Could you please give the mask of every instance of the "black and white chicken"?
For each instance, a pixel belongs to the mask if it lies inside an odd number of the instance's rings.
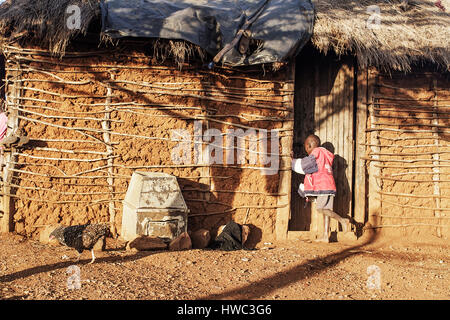
[[[55,229],[49,236],[49,240],[57,239],[60,244],[76,249],[78,253],[78,257],[76,261],[79,261],[81,255],[84,250],[91,250],[92,258],[90,264],[95,261],[95,257],[93,249],[94,246],[101,237],[106,236],[109,232],[109,226],[106,224],[84,224],[86,225],[65,226],[61,226]]]

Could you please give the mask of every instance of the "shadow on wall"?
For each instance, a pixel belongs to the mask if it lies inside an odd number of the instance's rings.
[[[194,213],[188,223],[188,227],[191,232],[200,229],[206,229],[210,231],[211,239],[214,239],[217,235],[218,227],[232,220],[233,211],[224,214],[225,211],[232,209],[230,205],[220,201],[210,189],[209,185],[183,178],[177,178],[178,182],[182,191],[183,196],[190,211]],[[262,230],[258,227],[251,223],[245,223],[250,229],[249,237],[246,242],[245,247],[251,249],[255,247],[262,239]],[[219,217],[212,218],[216,215],[213,213],[218,213]],[[206,214],[199,214],[195,212],[203,212]]]
[[[349,215],[352,195],[346,172],[348,165],[346,159],[334,153],[335,149],[333,144],[329,142],[322,143],[322,147],[323,147],[335,155],[332,168],[333,168],[333,176],[335,180],[337,192],[334,203],[334,211],[342,217],[352,218]],[[301,223],[304,228],[311,225],[311,205],[305,205],[305,199],[299,199],[303,205],[302,207],[302,211]],[[301,182],[302,184],[305,176],[294,172],[293,176],[292,197],[299,197],[297,191]],[[307,155],[302,144],[294,144],[294,157],[304,157]]]
[[[322,147],[334,154],[334,158],[332,167],[333,171],[333,175],[336,185],[337,192],[336,193],[336,199],[339,199],[338,206],[335,205],[334,211],[341,216],[349,218],[351,198],[352,197],[351,190],[346,172],[348,167],[347,160],[341,156],[335,153],[335,149],[333,144],[329,142],[322,143]]]

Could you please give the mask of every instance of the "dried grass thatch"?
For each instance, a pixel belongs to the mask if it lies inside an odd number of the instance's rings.
[[[85,34],[92,20],[100,15],[100,9],[97,0],[37,0],[33,1],[25,0],[10,0],[0,5],[0,42],[5,43],[20,38],[31,38],[37,41],[39,45],[49,48],[50,51],[55,54],[63,55],[66,48],[72,38],[79,34]],[[74,17],[74,13],[67,9],[71,5],[76,5],[80,10],[80,25],[75,28],[68,27],[68,21],[72,21],[70,17]]]
[[[430,60],[450,71],[450,0],[440,0],[445,11],[435,4],[436,0],[312,0],[316,9],[316,18],[312,42],[314,46],[324,53],[333,50],[339,55],[350,53],[356,55],[360,66],[373,66],[404,71],[409,71],[412,64]],[[86,33],[91,22],[95,19],[100,23],[99,0],[8,0],[0,6],[0,42],[5,43],[19,38],[26,39],[33,39],[37,45],[47,48],[55,55],[63,55],[70,41],[77,35]],[[177,40],[159,41],[155,39],[153,47],[154,53],[162,60],[171,55],[180,66],[187,59],[194,56],[202,58],[206,53],[195,45]],[[81,25],[79,29],[67,29],[67,6],[76,4],[81,8]],[[380,27],[376,29],[367,29],[367,21],[372,14],[366,10],[373,5],[380,7]]]
[[[445,12],[435,4],[436,0],[343,0],[312,0],[316,9],[316,18],[312,42],[314,46],[323,52],[334,50],[338,55],[350,52],[356,55],[360,66],[375,66],[403,71],[410,71],[411,64],[418,63],[428,60],[450,70],[450,0],[440,0]],[[380,10],[380,23],[379,28],[367,28],[367,21],[373,12],[368,12],[368,7],[374,5],[378,6]]]
[[[63,56],[67,47],[73,38],[81,34],[86,34],[91,22],[95,19],[100,22],[100,13],[99,0],[41,0],[37,1],[21,0],[10,0],[0,6],[0,45],[19,40],[26,43],[30,40],[36,45],[49,49],[54,55]],[[197,46],[180,40],[170,40],[156,39],[150,42],[150,47],[157,62],[163,63],[169,57],[173,58],[180,68],[185,61],[193,57],[200,58],[202,62],[206,55],[206,51]],[[72,5],[77,5],[80,9],[80,26],[76,29],[70,29],[67,25],[67,21],[72,21],[70,17],[74,17],[74,13],[67,8]],[[104,36],[100,39],[105,43],[120,43],[120,40],[113,40],[108,37]]]
[[[167,57],[172,57],[175,61],[175,63],[179,66],[180,70],[185,61],[192,57],[198,57],[203,63],[207,55],[206,51],[198,46],[181,40],[168,40],[158,39],[152,42],[153,57],[159,62],[163,64]]]

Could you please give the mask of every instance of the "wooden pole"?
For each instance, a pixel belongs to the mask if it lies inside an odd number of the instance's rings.
[[[366,146],[364,145],[366,142],[367,112],[368,100],[367,101],[368,70],[365,68],[357,72],[357,89],[357,99],[355,108],[356,116],[356,127],[355,164],[355,175],[354,179],[355,183],[354,188],[354,220],[360,223],[365,223],[366,205],[366,199],[367,195],[366,191],[366,161],[362,158],[366,151]]]
[[[381,191],[381,179],[376,180],[381,174],[381,168],[375,166],[375,162],[371,161],[369,165],[368,172],[368,209],[369,221],[371,225],[377,225],[376,217],[381,214],[381,196],[378,198],[378,192]],[[367,97],[366,99],[370,117],[370,129],[376,129],[376,117],[373,109],[375,96],[374,93],[376,70],[372,69],[368,69],[367,76]],[[370,132],[371,152],[378,153],[380,152],[379,142],[378,133],[376,130]],[[373,154],[372,158],[376,160],[381,156]]]
[[[107,90],[107,96],[105,104],[105,114],[102,123],[103,134],[103,138],[106,144],[106,151],[108,155],[107,165],[108,167],[108,175],[107,182],[110,187],[109,187],[111,199],[115,198],[114,197],[114,177],[113,179],[114,171],[113,163],[114,159],[113,154],[114,150],[110,143],[112,137],[110,134],[111,100],[113,95],[112,92],[112,88],[108,83]],[[110,230],[114,238],[118,237],[117,236],[117,230],[115,224],[115,216],[116,214],[114,205],[114,201],[110,201],[108,207],[109,214],[110,218]],[[115,76],[114,73],[114,69],[110,73],[111,80],[114,80]]]
[[[278,193],[286,195],[277,197],[277,207],[278,205],[275,230],[277,240],[287,240],[288,228],[291,206],[292,170],[281,170],[279,173],[279,180]],[[291,158],[288,156],[292,150],[293,146],[293,135],[288,136],[284,136],[279,139],[280,143],[281,153],[283,155],[280,159],[280,169],[291,169]],[[288,89],[294,92],[295,84],[295,60],[290,62],[287,71],[287,80],[293,80],[287,82],[283,85],[283,89]],[[294,111],[294,95],[284,97],[284,106]],[[289,121],[287,122],[283,122],[283,129],[293,131],[294,122]]]
[[[439,162],[440,154],[436,153],[432,155],[433,159],[433,165],[436,167],[433,167],[433,181],[435,181],[433,186],[434,190],[433,194],[436,196],[435,201],[436,210],[434,212],[435,217],[440,217],[441,213],[440,214],[441,201],[439,196],[441,194],[439,182],[440,178],[440,173]],[[437,113],[433,113],[433,120],[432,122],[434,126],[432,131],[437,131],[433,133],[435,145],[437,150],[439,150],[439,134],[437,130],[439,123],[439,117]],[[434,111],[438,111],[437,82],[436,78],[433,81],[433,87],[435,96],[434,97],[434,107],[435,105]],[[442,230],[438,227],[436,230],[438,238],[442,238]]]
[[[11,197],[11,186],[10,186],[14,173],[14,164],[16,156],[14,146],[9,151],[4,153],[4,160],[6,164],[3,173],[3,208],[4,214],[1,223],[1,232],[5,233],[13,231],[14,227],[13,223],[14,207],[13,197]],[[7,102],[20,104],[21,90],[17,87],[21,86],[20,80],[22,75],[20,71],[16,71],[11,75],[15,81],[11,83],[7,81],[6,85],[8,89],[5,91],[7,92],[6,97]],[[15,133],[18,127],[18,110],[12,109],[7,111],[9,112],[8,117],[8,127],[7,135],[11,133]],[[20,64],[16,67],[20,70]]]

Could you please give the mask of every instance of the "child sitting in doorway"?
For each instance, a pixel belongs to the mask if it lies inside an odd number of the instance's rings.
[[[320,140],[318,136],[314,135],[309,135],[304,142],[304,146],[308,156],[303,158],[294,158],[291,153],[292,163],[292,170],[305,176],[304,184],[300,184],[298,192],[301,196],[306,198],[311,197],[315,197],[316,201],[316,208],[318,213],[324,215],[324,226],[323,235],[315,241],[325,242],[329,243],[330,232],[329,228],[330,222],[330,217],[335,219],[341,223],[344,232],[349,231],[349,226],[350,220],[342,217],[333,211],[333,203],[336,192],[336,188],[332,170],[332,165],[334,158],[333,153],[320,146]]]

